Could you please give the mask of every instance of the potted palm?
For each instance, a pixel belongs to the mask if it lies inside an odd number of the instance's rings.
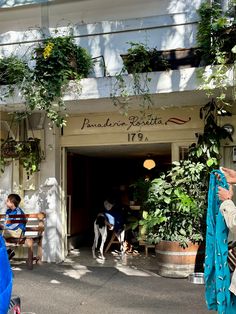
[[[178,162],[174,162],[171,170],[152,181],[149,192],[142,219],[138,223],[145,228],[147,242],[156,244],[158,271],[160,275],[174,277],[186,277],[194,270],[196,262],[197,254],[204,239],[205,229],[206,195],[206,189],[205,172],[206,166],[198,162],[196,163],[188,160]]]

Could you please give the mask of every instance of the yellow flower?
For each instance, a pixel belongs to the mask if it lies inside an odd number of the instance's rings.
[[[48,59],[46,58],[50,57],[52,50],[54,46],[55,45],[51,42],[48,42],[44,49],[43,54],[44,59]]]

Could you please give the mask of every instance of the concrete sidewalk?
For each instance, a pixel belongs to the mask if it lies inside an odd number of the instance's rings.
[[[126,313],[145,314],[151,313],[160,314],[201,314],[214,313],[208,311],[205,304],[204,295],[204,286],[190,283],[185,279],[172,279],[159,277],[155,272],[155,257],[150,255],[147,258],[142,255],[137,257],[128,256],[122,261],[117,257],[107,254],[107,258],[104,262],[100,260],[93,260],[90,249],[81,249],[80,251],[76,251],[72,254],[61,264],[51,264],[35,265],[33,272],[28,270],[24,262],[13,261],[12,266],[14,274],[14,286],[13,293],[21,297],[22,307],[22,312],[30,312],[38,314],[70,314],[74,313],[89,314],[122,314]]]

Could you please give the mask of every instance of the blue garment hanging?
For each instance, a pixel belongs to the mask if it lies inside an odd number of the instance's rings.
[[[2,236],[0,234],[0,314],[6,314],[8,311],[11,296],[12,288],[12,281],[13,281],[12,277],[12,273],[6,249],[5,242]]]
[[[205,294],[207,306],[209,310],[216,310],[220,314],[236,314],[236,296],[229,291],[230,281],[230,272],[227,261],[228,249],[228,228],[226,225],[224,218],[219,209],[221,203],[218,197],[218,186],[221,186],[227,189],[229,188],[228,184],[224,175],[221,171],[217,170],[211,171],[208,195],[207,224],[206,235],[205,267],[204,269],[205,285]],[[219,175],[220,179],[217,178],[215,174]]]

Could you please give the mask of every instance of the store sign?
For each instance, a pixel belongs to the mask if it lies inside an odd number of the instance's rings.
[[[122,119],[116,119],[109,117],[104,117],[98,120],[91,117],[84,117],[81,126],[81,130],[101,129],[112,128],[124,128],[128,131],[134,129],[145,127],[150,127],[170,125],[181,125],[186,124],[191,121],[191,117],[185,118],[181,118],[177,116],[172,116],[165,118],[153,114],[149,114],[143,117],[136,115],[132,115],[126,118]]]

